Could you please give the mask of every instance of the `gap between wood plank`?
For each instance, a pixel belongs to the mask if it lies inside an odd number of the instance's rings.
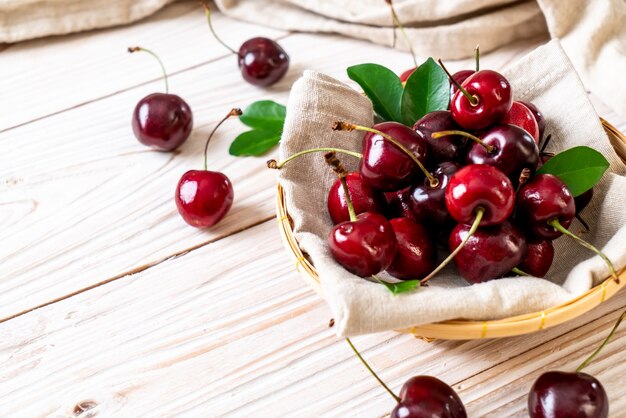
[[[22,311],[4,318],[0,318],[0,324],[11,320],[23,315],[67,299],[107,284],[142,272],[159,265],[166,261],[178,258],[203,247],[247,230],[272,220],[276,217],[272,215],[249,225],[243,227],[223,236],[200,243],[180,251],[168,256],[141,266],[136,267],[132,269],[86,287],[77,290],[65,295],[56,298],[44,303]]]
[[[44,116],[40,116],[30,120],[0,130],[0,133],[4,133],[11,130],[25,126],[29,124],[73,110],[114,96],[155,82],[162,79],[162,77],[158,77],[119,90],[93,99],[88,100],[66,108],[51,113]],[[231,53],[226,53],[206,61],[169,73],[167,73],[168,78],[184,73],[215,62],[231,56]],[[287,34],[273,38],[276,41],[284,40],[295,33],[293,32],[288,32]],[[3,50],[0,43],[0,52],[4,51]]]

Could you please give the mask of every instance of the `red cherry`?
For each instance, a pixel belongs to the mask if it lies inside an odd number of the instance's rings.
[[[537,174],[521,187],[517,199],[517,208],[516,217],[524,225],[528,226],[533,237],[552,240],[557,238],[563,234],[547,223],[551,220],[556,218],[565,229],[569,227],[575,215],[575,205],[573,196],[565,184],[556,176],[549,174]]]
[[[535,239],[527,242],[527,252],[519,266],[520,270],[533,276],[542,278],[545,277],[552,264],[554,256],[554,248],[551,240],[539,240]]]
[[[367,212],[383,213],[385,209],[385,201],[382,193],[373,189],[363,182],[360,173],[352,172],[347,174],[346,179],[350,195],[354,208],[356,214]],[[345,195],[342,187],[341,182],[338,178],[331,187],[328,194],[327,203],[329,214],[334,224],[350,220],[350,217]]]
[[[536,143],[538,144],[540,139],[540,132],[538,124],[532,111],[524,104],[522,102],[514,101],[509,111],[501,121],[502,124],[508,124],[517,126],[523,129],[532,136]]]
[[[473,164],[465,167],[453,174],[446,189],[446,205],[451,216],[459,223],[471,224],[475,218],[477,208],[482,207],[485,211],[483,218],[480,223],[481,226],[495,225],[504,222],[512,213],[515,201],[515,193],[511,181],[498,169],[489,165]]]
[[[228,178],[223,174],[219,172],[200,170],[190,170],[185,173],[179,181],[176,190],[175,199],[178,210],[180,214],[189,225],[200,228],[204,228],[212,226],[219,222],[226,214],[232,206],[234,195],[232,184]]]
[[[415,376],[405,382],[400,393],[400,401],[391,413],[390,418],[423,418],[427,417],[448,418],[466,418],[467,414],[464,406],[458,395],[451,387],[435,377],[427,376]]]
[[[521,262],[526,252],[527,245],[523,233],[509,221],[496,226],[480,228],[470,237],[466,244],[454,258],[454,262],[459,273],[464,279],[473,284],[500,278],[509,272]],[[458,224],[450,234],[449,242],[450,250],[453,251],[459,246],[469,233],[470,225]]]
[[[259,86],[268,86],[273,84],[280,80],[287,72],[289,65],[289,57],[282,47],[277,43],[270,39],[262,37],[257,37],[248,40],[242,44],[238,52],[238,62],[243,78],[251,84]]]
[[[528,400],[528,411],[531,418],[607,418],[609,411],[609,403],[607,394],[601,383],[594,377],[582,372],[572,373],[557,371],[550,371],[543,374],[536,380],[531,389]]]
[[[403,72],[400,76],[400,81],[403,83],[405,83],[413,72],[417,69],[417,67],[413,67],[413,68],[407,70]]]
[[[414,220],[412,216],[410,205],[410,195],[411,187],[406,188],[398,191],[384,193],[387,204],[387,208],[385,213],[387,218],[390,219],[402,217]]]
[[[458,164],[451,162],[444,162],[437,166],[433,174],[438,181],[437,187],[432,187],[428,181],[426,180],[410,189],[409,198],[409,209],[410,213],[409,218],[428,227],[431,230],[440,229],[452,220],[446,206],[445,193],[451,177],[461,168]]]
[[[420,279],[424,277],[434,269],[437,261],[437,249],[428,232],[422,225],[405,218],[399,218],[389,221],[394,231],[397,243],[397,249],[395,257],[391,265],[387,268],[387,272],[394,277],[404,280]]]
[[[466,97],[463,91],[458,91],[453,97],[450,106],[451,113],[458,125],[467,130],[480,130],[496,123],[504,117],[510,109],[512,104],[512,94],[510,84],[503,75],[491,70],[481,70],[467,78],[461,85],[471,97]]]
[[[432,133],[441,131],[458,130],[459,128],[449,111],[434,111],[427,114],[419,120],[413,125],[413,129],[421,133],[428,145],[428,155],[431,162],[460,161],[464,156],[464,146],[466,141],[463,137],[456,135],[450,135],[434,138],[432,137]]]
[[[543,136],[545,131],[545,118],[542,113],[533,103],[525,101],[521,101],[521,103],[525,105],[533,114],[538,125],[540,139],[544,137]]]
[[[475,73],[477,71],[473,70],[460,70],[452,75],[452,77],[456,83],[461,84],[469,77]],[[450,96],[451,98],[455,95],[457,91],[459,91],[455,83],[450,83]]]
[[[330,251],[336,261],[349,271],[359,276],[364,277],[370,276],[386,269],[392,262],[395,256],[397,244],[393,228],[383,215],[366,212],[358,215],[356,220],[343,222],[333,227],[328,237]]]

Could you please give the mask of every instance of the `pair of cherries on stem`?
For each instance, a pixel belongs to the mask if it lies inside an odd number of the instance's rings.
[[[265,87],[277,83],[286,73],[289,66],[289,56],[278,43],[268,38],[262,37],[256,37],[248,40],[241,45],[237,52],[220,39],[213,28],[211,18],[211,11],[207,2],[201,1],[206,13],[208,24],[211,32],[217,41],[221,44],[229,51],[237,56],[238,61],[238,65],[244,80],[253,85]]]

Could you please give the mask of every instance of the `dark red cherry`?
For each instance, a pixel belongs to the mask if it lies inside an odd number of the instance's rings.
[[[573,373],[557,371],[551,371],[543,374],[536,380],[530,391],[528,399],[528,411],[531,418],[607,418],[609,411],[609,403],[607,394],[601,383],[594,377],[582,372]]]
[[[189,225],[200,228],[210,227],[219,222],[227,213],[231,207],[233,202],[234,194],[232,185],[228,177],[219,172],[203,170],[191,170],[184,173],[177,185],[175,196],[175,201],[179,212],[183,218]]]
[[[387,205],[385,213],[388,219],[398,218],[402,217],[412,219],[412,215],[410,205],[410,195],[411,187],[406,188],[398,191],[384,193]]]
[[[423,175],[416,163],[403,151],[394,144],[376,133],[366,132],[362,142],[363,146],[362,157],[359,170],[365,183],[376,190],[387,191],[394,191],[402,189],[408,186],[413,182],[420,179]],[[427,145],[423,135],[414,131],[406,126],[396,122],[385,122],[374,125],[373,128],[387,134],[407,148],[420,162],[425,163],[427,155]]]
[[[549,174],[537,174],[522,186],[517,197],[517,206],[516,217],[523,225],[527,226],[534,237],[552,240],[563,234],[547,223],[556,217],[564,228],[569,227],[575,215],[576,210],[573,196],[565,184],[556,176]]]
[[[189,106],[183,99],[176,95],[161,93],[153,93],[140,100],[134,110],[132,118],[132,128],[137,139],[143,144],[161,151],[170,151],[175,149],[189,137],[193,126],[192,112]]]
[[[405,83],[413,72],[417,69],[417,67],[413,67],[413,68],[407,70],[403,72],[400,76],[400,81],[403,83]]]
[[[505,222],[500,225],[480,228],[470,237],[467,243],[453,259],[459,274],[467,281],[474,284],[500,278],[509,272],[521,262],[527,249],[526,239],[520,229],[509,222]],[[468,235],[471,226],[459,223],[451,232],[449,240],[450,251],[454,251]]]
[[[374,190],[363,182],[361,176],[358,172],[350,172],[346,177],[346,179],[350,195],[354,208],[356,214],[367,212],[383,213],[385,209],[385,202],[384,197],[381,192]],[[329,214],[334,224],[350,220],[346,199],[340,180],[338,178],[331,187],[328,194],[327,203]]]
[[[484,226],[500,224],[510,217],[515,203],[515,193],[511,181],[499,170],[492,166],[480,164],[473,164],[464,167],[452,175],[445,192],[446,205],[451,216],[459,223],[471,224],[476,216],[476,209],[481,206],[485,211],[480,225]]]
[[[592,188],[574,198],[576,211],[577,214],[581,212],[582,210],[586,208],[591,201],[593,197],[593,188]]]
[[[526,167],[532,171],[536,169],[539,157],[539,152],[537,144],[531,136],[523,129],[517,126],[509,125],[499,125],[490,129],[481,135],[480,139],[493,149],[488,150],[481,144],[476,142],[471,145],[466,158],[468,164],[485,164],[493,166],[497,168],[514,181],[518,179],[522,170]]]
[[[524,104],[522,102],[514,101],[509,111],[501,121],[502,124],[508,124],[517,126],[523,129],[531,135],[537,144],[539,143],[540,135],[538,124],[532,111]]]
[[[404,280],[422,279],[435,268],[437,260],[437,251],[436,246],[426,229],[421,225],[411,220],[404,218],[391,219],[390,223],[394,231],[397,243],[397,249],[395,257],[391,265],[387,268],[387,272],[394,277]]]
[[[542,278],[545,277],[551,266],[554,258],[554,248],[551,240],[534,239],[527,242],[527,251],[523,259],[518,268],[524,272],[536,277]]]
[[[413,129],[420,132],[425,139],[428,145],[428,154],[430,162],[460,161],[464,155],[464,145],[466,141],[464,137],[452,135],[434,138],[430,135],[434,132],[453,130],[459,130],[458,126],[452,117],[450,111],[434,111],[427,114],[414,124]]]
[[[259,86],[268,86],[273,84],[280,80],[288,70],[289,64],[289,57],[280,45],[274,41],[270,39],[262,37],[257,37],[248,40],[242,44],[238,52],[238,62],[243,78],[250,83]]]
[[[458,164],[451,162],[440,163],[432,174],[438,181],[437,187],[432,187],[427,179],[410,189],[409,198],[410,219],[427,226],[430,230],[439,229],[451,220],[446,204],[445,192],[452,176],[461,168]]]
[[[462,84],[465,80],[476,72],[475,70],[460,70],[452,75],[453,79],[459,84]],[[458,90],[458,89],[454,83],[450,83],[450,96],[451,98],[455,95]]]
[[[427,376],[416,376],[408,380],[403,386],[400,393],[401,402],[397,404],[391,413],[390,418],[466,418],[467,414],[464,406],[458,395],[451,387],[435,377]]]
[[[544,137],[543,136],[545,129],[545,119],[542,112],[536,107],[533,103],[525,101],[521,101],[521,103],[525,105],[533,114],[538,125],[540,139]]]
[[[512,94],[510,84],[503,75],[491,70],[480,70],[467,78],[461,85],[472,97],[472,102],[460,91],[456,92],[451,101],[450,108],[453,117],[459,126],[467,130],[480,130],[496,123],[506,115],[512,106]]]
[[[359,276],[364,277],[370,276],[386,269],[394,259],[397,245],[395,235],[392,227],[385,217],[376,213],[365,212],[357,216],[357,220],[344,222],[334,226],[329,235],[329,246],[334,259],[347,270]]]

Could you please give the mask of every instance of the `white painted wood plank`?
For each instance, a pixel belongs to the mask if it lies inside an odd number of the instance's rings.
[[[13,45],[0,55],[0,79],[2,83],[2,100],[0,104],[0,131],[128,88],[161,77],[161,71],[156,62],[150,56],[131,55],[126,52],[127,47],[137,45],[152,49],[160,55],[168,72],[174,73],[217,58],[230,56],[231,71],[237,71],[236,59],[213,38],[208,28],[203,10],[197,1],[190,0],[168,6],[154,15],[132,25],[65,36],[40,39]],[[216,13],[214,17],[214,25],[226,42],[236,49],[244,41],[253,36],[264,36],[273,38],[284,36],[285,32],[233,20]],[[163,89],[163,83],[155,85],[159,90]],[[174,92],[177,88],[175,81],[171,87]]]
[[[350,416],[363,417],[382,416],[393,408],[393,401],[368,374],[343,341],[337,339],[327,325],[331,312],[300,278],[281,247],[275,221],[270,221],[134,275],[108,284],[0,324],[0,411],[9,416],[68,416],[78,402],[94,401],[99,416],[170,416],[176,414],[191,416]],[[397,391],[405,379],[416,374],[432,374],[458,387],[473,416],[483,416],[482,404],[475,403],[486,397],[489,407],[512,401],[505,411],[521,409],[525,399],[510,398],[508,385],[521,375],[546,367],[558,367],[577,363],[598,343],[615,317],[614,312],[626,303],[622,294],[586,315],[562,326],[530,335],[501,340],[424,342],[405,335],[389,333],[354,338],[354,342],[381,377]],[[626,343],[623,330],[589,371],[601,378],[616,406],[623,391],[623,350]],[[519,393],[528,389],[521,383]]]

